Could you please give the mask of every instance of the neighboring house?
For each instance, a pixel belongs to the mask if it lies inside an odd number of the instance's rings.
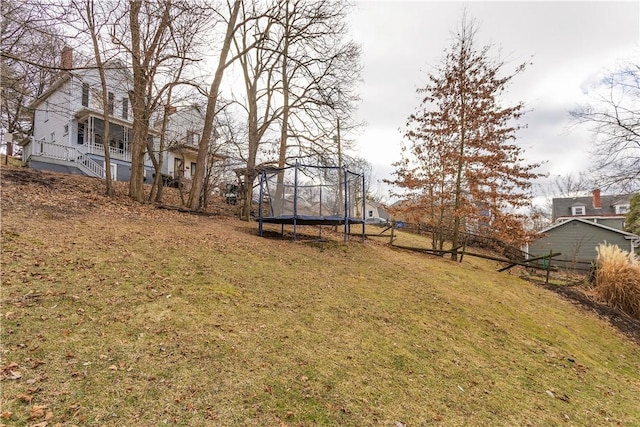
[[[112,177],[117,180],[129,181],[131,172],[132,113],[127,90],[131,87],[131,73],[125,66],[117,62],[110,62],[105,69],[108,84],[109,132],[109,141],[104,141],[104,126],[102,102],[103,95],[98,70],[89,68],[72,71],[73,55],[72,50],[67,48],[63,51],[61,65],[62,71],[47,91],[30,105],[34,110],[33,136],[23,144],[23,162],[32,168],[99,177],[105,177],[104,144],[108,144]],[[144,174],[145,182],[152,183],[154,170],[148,154],[145,158]],[[157,136],[152,129],[150,137]]]
[[[171,113],[168,118],[167,129],[165,133],[165,149],[162,173],[171,177],[176,181],[189,187],[194,177],[198,152],[204,126],[206,106],[194,105],[171,107]],[[218,145],[214,153],[210,151],[207,160],[207,169],[212,190],[216,190],[224,172],[225,162],[230,156],[223,152]],[[216,146],[218,135],[214,129],[210,142],[209,147]]]
[[[602,243],[616,245],[623,250],[630,252],[637,252],[640,248],[640,236],[598,223],[590,220],[576,217],[557,223],[539,232],[541,237],[528,245],[526,251],[533,257],[545,255],[551,252],[563,254],[557,258],[568,261],[560,263],[556,261],[551,261],[556,265],[569,268],[588,269],[597,256],[596,248]]]
[[[559,264],[563,267],[588,269],[597,256],[596,247],[602,243],[614,244],[626,251],[637,253],[640,249],[640,236],[624,231],[624,222],[625,216],[629,209],[631,195],[619,195],[605,196],[600,194],[600,190],[594,190],[592,196],[586,197],[564,198],[553,198],[552,217],[555,224],[539,232],[540,238],[529,244],[526,250],[532,256],[540,256],[554,252],[563,254],[557,258],[567,261]]]
[[[567,220],[573,218],[579,218],[621,230],[624,230],[624,225],[625,217],[630,208],[630,201],[632,194],[612,195],[601,195],[599,188],[593,191],[592,196],[567,198],[554,198],[552,202],[552,222],[555,223]]]
[[[390,217],[389,213],[383,205],[377,202],[367,199],[364,206],[365,211],[365,223],[385,223],[389,221]]]
[[[186,181],[190,181],[195,174],[195,169],[198,151],[204,119],[204,113],[201,107],[194,105],[180,108],[173,107],[174,111],[169,117],[167,125],[166,139],[165,144],[167,144],[165,166],[162,172],[177,180]]]

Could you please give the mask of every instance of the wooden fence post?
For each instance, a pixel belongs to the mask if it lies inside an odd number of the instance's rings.
[[[549,256],[546,267],[546,278],[545,283],[549,283],[550,270],[551,260],[551,256],[553,255],[553,251],[551,250],[550,249]]]
[[[394,220],[392,223],[391,230],[390,243],[388,244],[393,245],[394,238],[395,222]]]

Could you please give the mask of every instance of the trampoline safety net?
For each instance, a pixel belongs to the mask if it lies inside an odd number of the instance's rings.
[[[364,175],[349,171],[346,167],[328,167],[297,164],[283,168],[265,168],[260,176],[259,220],[260,224],[260,234],[262,234],[262,223],[290,224],[297,225],[334,225],[345,224],[345,233],[348,224],[364,223]]]

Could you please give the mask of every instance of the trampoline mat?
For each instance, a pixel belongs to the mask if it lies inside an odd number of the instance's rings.
[[[283,215],[285,216],[271,217],[262,217],[262,223],[283,224],[289,224],[304,225],[340,225],[345,223],[345,218],[336,216],[312,216],[300,215],[296,216],[292,215]],[[359,218],[348,217],[346,219],[349,224],[356,224],[363,223],[363,219]]]

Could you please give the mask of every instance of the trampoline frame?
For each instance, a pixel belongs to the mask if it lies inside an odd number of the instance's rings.
[[[345,243],[350,233],[350,225],[355,224],[362,224],[362,240],[365,240],[365,179],[363,174],[349,171],[346,166],[339,167],[335,166],[319,166],[302,164],[297,161],[294,165],[289,165],[285,168],[265,167],[260,172],[258,220],[259,224],[259,235],[263,237],[263,224],[268,223],[282,225],[282,231],[284,235],[284,225],[293,225],[293,238],[297,241],[297,225],[318,225],[320,236],[322,226],[334,226],[343,225],[343,239]],[[343,211],[344,215],[316,216],[298,214],[298,208],[297,204],[299,184],[298,175],[299,170],[307,168],[335,170],[342,174],[343,196]],[[269,203],[272,207],[271,193],[265,194],[265,186],[267,182],[267,174],[274,174],[294,167],[293,200],[293,214],[274,216],[263,216],[265,195],[269,197]],[[360,178],[362,201],[362,218],[349,216],[349,204],[351,195],[349,191],[349,183],[346,178],[349,174]],[[320,191],[320,199],[322,203],[322,185]],[[356,206],[355,200],[352,207]]]

